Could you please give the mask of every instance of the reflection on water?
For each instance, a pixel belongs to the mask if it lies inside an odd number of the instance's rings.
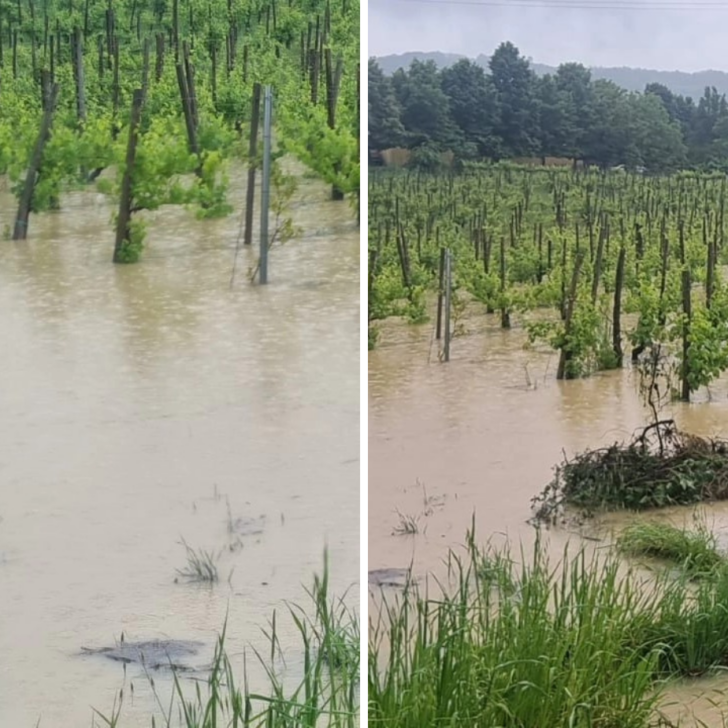
[[[117,663],[77,656],[81,648],[108,645],[123,632],[130,639],[200,639],[211,648],[229,608],[228,645],[242,672],[242,652],[250,643],[261,645],[260,630],[284,599],[303,602],[302,586],[321,565],[324,544],[331,549],[332,587],[340,595],[358,576],[359,322],[359,232],[347,203],[330,203],[327,186],[303,179],[292,213],[306,234],[271,253],[268,287],[250,287],[245,274],[255,261],[255,249],[239,252],[235,288],[229,286],[240,217],[202,223],[182,208],[164,208],[149,219],[148,247],[139,266],[112,266],[111,207],[95,192],[70,193],[61,212],[32,219],[29,241],[0,243],[0,519],[0,726],[33,726],[42,714],[42,725],[68,726],[90,724],[90,706],[109,711],[123,674]],[[219,563],[221,580],[213,589],[174,583],[175,570],[186,563],[180,537],[192,546],[216,551],[229,545],[227,501],[233,518],[266,516],[264,533],[243,539],[243,549],[223,552]],[[126,700],[124,726],[148,726],[153,696],[137,678],[133,704]],[[290,671],[300,671],[299,646],[289,622],[279,616],[278,631]],[[15,204],[7,193],[0,194],[0,230],[12,221]],[[231,200],[244,200],[244,173],[232,177]],[[261,679],[262,671],[248,658],[252,679]]]
[[[648,419],[640,403],[635,375],[629,370],[605,373],[586,379],[567,382],[555,381],[556,354],[526,348],[526,335],[519,327],[509,332],[500,329],[498,317],[474,314],[466,322],[468,335],[453,340],[451,363],[439,363],[431,325],[415,327],[395,320],[383,323],[378,348],[369,354],[369,569],[402,568],[412,563],[415,576],[440,571],[448,548],[462,545],[474,514],[477,535],[481,542],[505,537],[528,544],[533,543],[534,531],[528,524],[531,498],[550,480],[553,466],[568,454],[627,438]],[[672,413],[686,430],[702,435],[724,434],[728,425],[728,391],[724,380],[712,388],[713,401],[688,406],[676,405]],[[420,533],[413,537],[392,535],[399,518],[398,513],[420,517]],[[728,504],[719,504],[706,509],[719,533],[728,530]],[[552,531],[547,540],[556,557],[567,540],[575,541],[574,534]],[[705,696],[690,706],[710,725],[722,725],[708,709]],[[704,684],[680,687],[681,702],[704,693]],[[684,519],[690,509],[678,510]],[[618,524],[620,519],[612,516],[609,522]]]

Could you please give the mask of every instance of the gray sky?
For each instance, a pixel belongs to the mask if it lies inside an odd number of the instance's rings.
[[[659,70],[696,71],[710,69],[728,71],[728,0],[541,0],[547,6],[535,6],[539,0],[485,0],[496,4],[478,5],[479,0],[466,0],[469,4],[440,0],[433,2],[398,0],[369,0],[369,56],[414,51],[444,51],[474,57],[481,53],[489,55],[501,41],[511,40],[525,56],[539,62],[552,65],[575,60],[589,66],[628,66]],[[651,9],[623,9],[625,5],[651,5]],[[530,3],[530,6],[507,7],[515,2]],[[580,7],[552,7],[571,3]]]

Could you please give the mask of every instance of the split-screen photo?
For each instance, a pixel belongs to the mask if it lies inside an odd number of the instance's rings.
[[[725,212],[728,174],[728,72],[723,34],[726,0],[0,0],[0,728],[458,728],[726,728],[728,717],[728,270]]]

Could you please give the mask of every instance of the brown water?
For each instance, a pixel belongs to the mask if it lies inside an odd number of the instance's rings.
[[[31,218],[29,241],[0,245],[0,726],[69,726],[90,725],[92,706],[109,713],[124,676],[119,665],[101,658],[77,656],[80,648],[112,644],[124,632],[126,639],[201,639],[207,647],[197,662],[205,662],[228,611],[228,647],[242,676],[242,650],[266,645],[260,633],[277,607],[278,633],[292,680],[301,671],[301,649],[282,600],[306,603],[303,587],[322,566],[325,543],[330,549],[332,590],[340,595],[359,578],[359,232],[347,203],[330,203],[327,186],[305,179],[292,206],[294,222],[305,230],[303,236],[271,252],[268,287],[249,286],[245,274],[257,252],[241,250],[234,289],[229,282],[241,216],[203,223],[181,208],[165,208],[151,216],[143,262],[129,267],[112,266],[111,207],[94,192],[73,193],[64,198],[62,212]],[[227,500],[233,517],[266,517],[264,532],[219,558],[220,582],[212,587],[174,582],[176,569],[187,564],[180,537],[194,547],[215,551],[229,546]],[[153,694],[131,667],[135,696],[125,699],[123,726],[149,726]],[[0,193],[0,230],[12,222],[15,204],[7,193]],[[248,668],[255,688],[267,689],[249,649]],[[233,175],[230,200],[244,200],[243,175]],[[155,677],[163,693],[170,683]]]
[[[556,354],[525,348],[526,338],[517,321],[513,331],[500,330],[499,318],[472,311],[465,322],[466,335],[453,340],[450,364],[440,364],[430,324],[416,327],[396,320],[383,323],[378,348],[369,354],[369,569],[407,567],[411,562],[416,578],[440,569],[448,548],[462,545],[475,513],[476,533],[480,541],[509,539],[513,542],[533,543],[534,531],[528,524],[530,501],[550,479],[553,467],[566,454],[628,438],[648,417],[640,402],[635,375],[627,369],[569,382],[555,381]],[[728,427],[728,389],[722,381],[711,389],[712,401],[673,408],[672,413],[686,430],[701,435],[725,434]],[[683,685],[671,695],[681,704],[667,711],[673,715],[694,711],[711,726],[722,725],[709,699],[715,682],[703,681]],[[728,532],[728,505],[724,503],[703,510],[723,540]],[[578,535],[553,530],[547,538],[551,549],[558,554],[567,541],[579,542]],[[399,513],[417,520],[419,533],[411,537],[394,534],[400,522]],[[672,509],[657,516],[682,520],[691,518],[691,509]],[[625,517],[612,516],[604,525],[618,527]],[[717,680],[722,690],[728,690],[728,680]]]

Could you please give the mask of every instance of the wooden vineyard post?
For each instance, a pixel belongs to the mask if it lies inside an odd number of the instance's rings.
[[[626,248],[623,241],[619,253],[616,272],[613,313],[613,349],[617,367],[620,368],[623,366],[623,357],[621,327],[621,305],[626,253]]]
[[[682,334],[682,359],[681,382],[681,401],[690,402],[690,365],[689,358],[691,342],[691,327],[692,319],[691,292],[692,282],[690,269],[686,261],[684,222],[680,219],[679,226],[680,254],[682,266],[682,303],[684,319]]]
[[[505,239],[502,235],[501,239],[500,250],[500,291],[502,299],[501,312],[501,327],[504,329],[511,329],[510,314],[506,300],[506,287],[507,283],[506,268]]]
[[[161,33],[156,34],[156,50],[155,73],[155,79],[158,83],[162,78],[164,70],[165,36]]]
[[[76,112],[79,132],[83,131],[87,119],[86,108],[84,64],[83,47],[84,37],[80,27],[76,25],[72,38],[72,56],[76,97]],[[87,177],[87,171],[82,166],[80,170],[81,177]]]
[[[105,56],[104,40],[103,36],[99,36],[97,41],[98,59],[98,71],[99,80],[103,80],[104,75],[104,71],[106,67]]]
[[[268,257],[269,241],[268,226],[271,170],[272,114],[273,98],[271,86],[266,86],[264,94],[263,155],[261,202],[260,245],[259,284],[268,284]]]
[[[325,55],[327,118],[328,125],[331,130],[335,130],[336,118],[336,108],[339,92],[341,77],[343,70],[343,63],[340,57],[337,59],[335,70],[332,70],[332,61],[331,50],[327,48],[325,51]],[[332,200],[339,201],[344,199],[344,193],[334,185],[332,187]],[[335,171],[339,173],[339,165],[335,164]]]
[[[143,45],[143,55],[142,78],[142,106],[144,106],[146,102],[149,86],[150,56],[150,42],[148,38],[145,38]]]
[[[123,254],[124,248],[129,242],[130,231],[129,227],[132,215],[132,205],[133,199],[132,182],[138,139],[138,129],[140,124],[143,101],[143,93],[142,89],[136,89],[133,95],[125,169],[122,184],[120,204],[117,222],[116,237],[113,258],[113,263],[122,263],[126,262]]]
[[[76,101],[77,119],[80,127],[82,128],[86,121],[86,110],[85,87],[84,69],[83,60],[83,35],[80,27],[76,26],[74,30],[73,54],[74,72],[74,76],[76,88]]]
[[[670,250],[669,243],[669,239],[665,230],[663,218],[663,228],[661,233],[662,237],[661,244],[661,272],[660,283],[659,300],[660,306],[658,320],[660,326],[664,326],[665,322],[665,312],[663,306],[667,283],[667,278],[669,263],[669,256]]]
[[[318,37],[318,31],[317,29],[316,38],[316,46],[309,51],[310,55],[309,60],[310,83],[311,89],[311,103],[316,106],[318,102],[319,68]]]
[[[27,236],[28,222],[34,192],[41,166],[45,147],[50,137],[54,115],[58,101],[59,91],[59,85],[56,83],[51,86],[41,123],[40,131],[34,148],[20,200],[14,227],[13,240],[25,240]]]
[[[180,60],[179,53],[179,0],[173,0],[172,9],[172,42],[174,53],[175,65],[178,65]]]
[[[186,41],[183,44],[183,57],[185,74],[187,82],[188,100],[192,121],[196,134],[199,128],[199,119],[194,68],[190,60],[190,50]]]
[[[106,38],[106,44],[108,69],[112,70],[114,66],[114,43],[115,23],[114,10],[110,7],[105,11],[106,28],[105,26]]]
[[[561,348],[559,361],[556,379],[561,380],[571,378],[571,373],[567,371],[567,365],[571,358],[572,353],[569,349],[569,340],[571,332],[571,327],[576,301],[578,281],[584,258],[584,254],[582,250],[577,256],[572,276],[568,299],[566,305],[566,309],[564,321],[564,343]]]
[[[438,290],[437,311],[436,334],[436,339],[440,341],[442,334],[442,322],[443,306],[444,288],[445,260],[446,252],[444,248],[440,248],[439,275],[439,283]]]
[[[42,69],[40,73],[41,106],[44,111],[47,107],[49,102],[49,96],[52,85],[52,78],[50,72],[46,69]]]
[[[707,254],[706,266],[705,297],[705,304],[707,309],[710,309],[711,307],[715,284],[715,260],[714,253],[715,251],[713,241],[708,232],[705,217],[703,223],[703,239]],[[717,223],[716,230],[717,232]]]
[[[445,251],[445,269],[444,273],[445,281],[445,299],[444,303],[445,311],[444,343],[443,356],[444,362],[449,362],[450,358],[450,346],[451,336],[450,323],[452,284],[452,265],[451,252],[449,249]]]
[[[605,245],[608,241],[609,236],[608,229],[607,216],[603,217],[597,244],[596,257],[594,265],[594,269],[591,292],[592,304],[596,305],[599,289]]]
[[[209,50],[211,63],[211,90],[213,107],[217,109],[218,100],[217,87],[217,41],[211,41]]]
[[[252,111],[250,126],[250,136],[248,162],[248,175],[246,193],[246,210],[244,236],[244,245],[252,245],[252,236],[254,213],[255,185],[257,162],[256,158],[257,154],[258,135],[260,116],[261,88],[260,83],[255,83],[253,88]]]
[[[176,72],[187,133],[189,152],[197,157],[198,163],[195,171],[198,177],[202,177],[202,163],[198,141],[198,117],[194,75],[194,68],[190,62],[188,45],[184,42],[182,59],[176,63]]]
[[[402,273],[403,283],[410,293],[412,292],[412,283],[411,268],[408,243],[405,234],[403,225],[399,220],[398,210],[396,214],[397,224],[396,240]]]
[[[113,111],[114,119],[117,119],[119,110],[121,96],[120,75],[119,41],[117,36],[113,36],[112,41],[112,53],[113,63],[112,67],[113,79],[112,85],[113,105]]]

